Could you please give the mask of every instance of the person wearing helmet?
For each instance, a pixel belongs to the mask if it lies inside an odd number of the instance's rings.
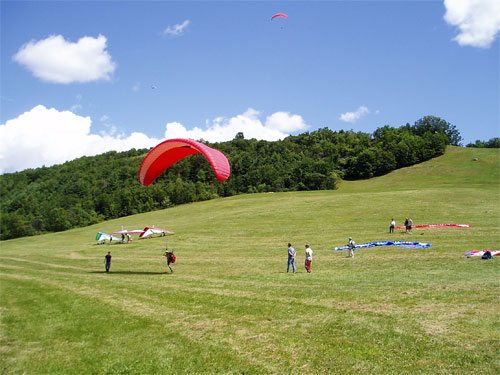
[[[348,257],[350,257],[354,258],[354,250],[356,246],[356,244],[352,237],[350,237],[349,236],[347,245],[348,247]]]

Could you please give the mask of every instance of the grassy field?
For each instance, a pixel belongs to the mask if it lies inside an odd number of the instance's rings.
[[[375,179],[344,183],[335,191],[253,194],[197,203],[125,218],[67,232],[2,242],[0,252],[1,342],[0,371],[4,374],[98,374],[235,373],[258,374],[278,373],[461,374],[500,374],[500,259],[488,261],[463,256],[468,249],[500,249],[500,150],[450,148],[443,157]],[[134,241],[129,244],[95,245],[95,232],[139,228],[152,224],[177,232],[171,237]],[[431,242],[431,249],[381,248],[358,250],[354,259],[346,258],[345,252],[333,252],[331,248],[345,244],[349,235],[358,243],[375,240],[398,239]],[[394,217],[400,225],[408,215],[417,223],[470,223],[471,229],[416,229],[412,234],[388,233],[389,220]],[[299,251],[297,274],[286,273],[286,245],[290,241]],[[179,256],[173,274],[167,273],[163,255],[166,243]],[[303,267],[305,243],[314,249],[313,273],[307,274]],[[104,273],[103,257],[108,250],[113,254],[111,273]]]

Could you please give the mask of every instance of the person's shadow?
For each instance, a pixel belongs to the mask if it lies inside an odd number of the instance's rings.
[[[133,275],[166,275],[164,274],[170,275],[171,273],[167,271],[162,272],[142,271],[112,271],[108,272],[104,271],[90,271],[87,273],[98,274],[105,274],[107,273],[112,274]]]

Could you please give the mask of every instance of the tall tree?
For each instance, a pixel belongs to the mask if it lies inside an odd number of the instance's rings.
[[[458,146],[461,142],[463,140],[457,128],[453,125],[443,119],[439,117],[433,116],[426,116],[416,121],[413,127],[414,133],[422,137],[426,132],[436,133],[440,133],[444,134],[447,138],[447,144]]]

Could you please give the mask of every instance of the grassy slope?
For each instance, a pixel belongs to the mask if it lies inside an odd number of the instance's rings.
[[[358,373],[499,373],[499,282],[500,258],[489,262],[463,257],[465,250],[476,248],[499,248],[500,151],[450,148],[443,157],[372,180],[343,183],[338,191],[328,191],[246,195],[181,206],[166,210],[133,216],[82,229],[1,243],[0,258],[1,306],[1,373],[258,373]],[[110,232],[122,227],[135,228],[153,224],[174,230],[176,234],[166,239],[178,256],[174,274],[167,274],[162,256],[166,240],[158,238],[119,245],[96,246],[92,239],[98,230]],[[389,238],[432,242],[433,247],[425,250],[390,248],[358,250],[355,259],[345,258],[345,253],[331,251],[332,247],[344,244],[350,234],[358,243]],[[412,235],[386,233],[392,216],[400,223],[410,214],[416,223],[470,223],[470,229],[439,229],[415,231]],[[299,251],[298,274],[286,274],[286,243],[291,241]],[[309,242],[316,253],[311,275],[303,270],[303,245]],[[108,249],[113,255],[112,274],[103,274],[103,256]]]

